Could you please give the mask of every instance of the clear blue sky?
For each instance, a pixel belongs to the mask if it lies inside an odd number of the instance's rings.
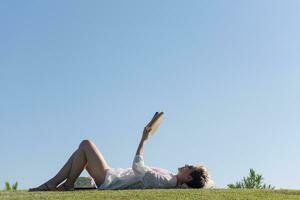
[[[4,181],[19,181],[21,188],[33,187],[52,177],[60,168],[82,140],[87,138],[93,140],[100,148],[109,164],[114,167],[130,167],[143,128],[155,111],[161,110],[166,113],[164,123],[152,139],[145,146],[145,160],[148,165],[161,167],[176,172],[177,167],[186,163],[206,165],[218,187],[224,187],[228,184],[240,180],[252,167],[265,176],[266,182],[280,188],[300,189],[299,155],[300,149],[300,88],[300,37],[300,2],[295,0],[283,1],[270,0],[226,1],[177,1],[173,0],[159,1],[51,1],[8,1],[0,1],[0,153],[0,188],[4,187]]]

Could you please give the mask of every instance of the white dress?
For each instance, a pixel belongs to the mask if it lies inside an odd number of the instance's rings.
[[[143,157],[140,155],[136,155],[132,164],[132,168],[125,168],[127,169],[119,168],[112,168],[108,169],[105,179],[104,183],[99,186],[98,189],[133,189],[154,188],[175,188],[177,184],[177,179],[176,175],[166,170],[160,168],[150,167],[145,165]]]

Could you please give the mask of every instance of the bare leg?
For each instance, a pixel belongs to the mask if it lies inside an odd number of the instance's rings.
[[[46,184],[50,187],[56,187],[65,180],[68,176],[70,172],[73,160],[75,155],[77,151],[77,149],[71,156],[66,163],[62,168],[53,178],[46,182]]]
[[[80,144],[79,148],[74,156],[71,169],[68,177],[66,182],[65,182],[64,186],[66,189],[73,188],[76,180],[83,170],[86,166],[86,168],[88,172],[94,180],[97,185],[98,186],[99,186],[104,182],[106,174],[106,171],[109,167],[100,151],[99,150],[93,142],[89,140],[85,140]]]
[[[58,185],[68,178],[63,188],[72,188],[77,178],[85,167],[88,172],[94,179],[94,180],[98,186],[105,180],[106,171],[109,167],[105,160],[103,156],[94,143],[89,140],[83,140],[79,146],[79,147],[71,156],[66,163],[58,173],[51,179],[45,183],[40,186],[36,188],[31,189],[31,191],[46,190],[55,190]]]
[[[68,160],[59,172],[52,178],[46,182],[39,186],[38,187],[29,189],[29,191],[33,191],[56,190],[56,187],[67,178],[69,173],[71,169],[71,167],[76,151],[70,156],[70,157]]]

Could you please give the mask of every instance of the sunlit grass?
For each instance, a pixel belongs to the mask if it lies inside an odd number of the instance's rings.
[[[183,189],[170,189],[168,190],[116,190],[112,191],[106,190],[102,191],[98,190],[80,191],[58,192],[34,192],[32,193],[25,191],[8,192],[4,191],[0,192],[0,199],[11,199],[38,200],[42,199],[49,200],[79,200],[112,199],[128,200],[135,199],[146,199],[153,200],[157,199],[176,200],[188,199],[223,200],[253,200],[251,199],[275,200],[279,199],[288,200],[300,199],[300,191],[296,190],[247,190],[219,189],[204,190],[190,189],[189,190]]]

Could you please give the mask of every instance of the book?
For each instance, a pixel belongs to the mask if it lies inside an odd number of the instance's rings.
[[[164,117],[164,113],[162,112],[156,112],[153,117],[151,121],[147,124],[147,127],[151,128],[150,135],[153,135],[156,131],[162,122]]]

